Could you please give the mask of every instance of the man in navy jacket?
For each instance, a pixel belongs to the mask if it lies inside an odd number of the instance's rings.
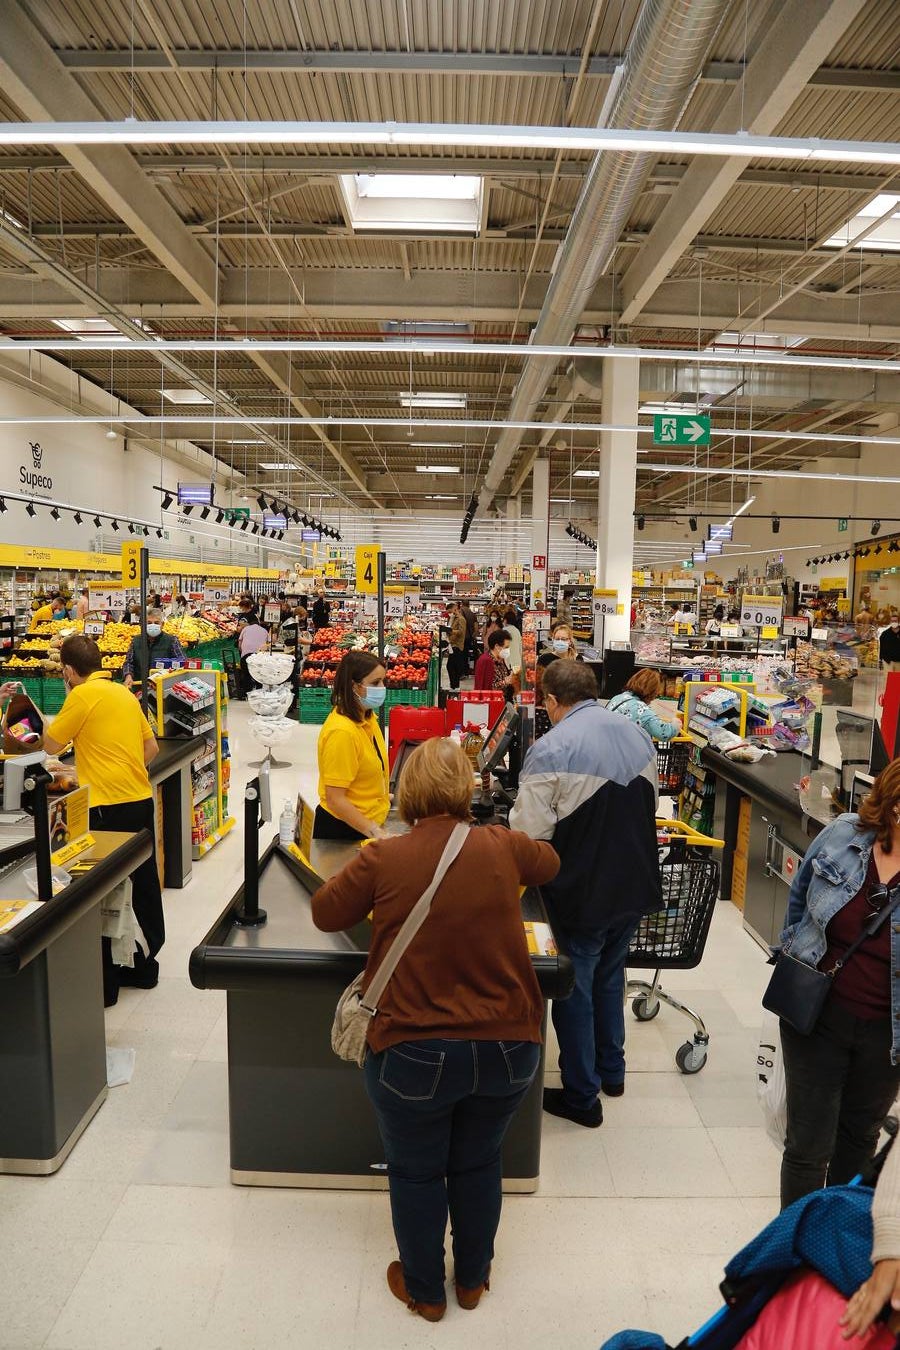
[[[552,1016],[560,1047],[561,1089],[544,1089],[544,1110],[590,1128],[602,1124],[601,1088],[609,1096],[622,1095],[625,1075],[623,982],[627,952],[641,917],[662,907],[655,819],[658,794],[656,750],[649,736],[637,725],[597,704],[597,684],[589,665],[557,660],[545,669],[541,688],[552,729],[528,750],[509,824],[534,838],[551,841],[563,863],[555,881],[543,889],[558,940],[575,967],[575,988],[569,1000],[553,1003]]]

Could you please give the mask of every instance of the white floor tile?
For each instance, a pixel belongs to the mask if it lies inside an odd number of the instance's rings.
[[[631,1128],[611,1124],[602,1126],[603,1140],[616,1194],[622,1196],[696,1197],[701,1195],[711,1197],[736,1194],[725,1168],[706,1130],[702,1128],[671,1130],[660,1126]]]
[[[755,1128],[723,1127],[709,1128],[709,1135],[738,1196],[771,1197],[779,1195],[780,1155],[760,1125]]]

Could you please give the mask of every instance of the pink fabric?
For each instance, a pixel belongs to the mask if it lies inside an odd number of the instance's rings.
[[[242,656],[248,656],[262,649],[268,641],[268,634],[265,628],[257,624],[248,624],[240,631],[238,639],[239,649]]]
[[[766,1306],[754,1326],[741,1340],[735,1350],[824,1350],[893,1350],[896,1338],[883,1324],[864,1337],[844,1341],[839,1321],[848,1302],[834,1287],[815,1272],[805,1270],[793,1277]]]

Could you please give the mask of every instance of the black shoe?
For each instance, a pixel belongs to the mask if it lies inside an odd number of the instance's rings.
[[[565,1099],[563,1089],[545,1088],[543,1092],[543,1110],[548,1113],[588,1128],[597,1128],[603,1123],[603,1109],[599,1098],[592,1107],[587,1110],[582,1110],[572,1107]]]
[[[159,965],[155,958],[146,958],[140,959],[136,952],[134,968],[124,967],[119,967],[119,986],[145,989],[151,989],[157,987],[159,976]]]
[[[604,1095],[611,1097],[620,1097],[624,1095],[625,1089],[624,1079],[621,1083],[608,1084],[604,1082],[601,1085],[601,1089]]]

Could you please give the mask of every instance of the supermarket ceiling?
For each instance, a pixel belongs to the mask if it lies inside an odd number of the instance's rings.
[[[60,358],[113,397],[150,416],[166,415],[165,436],[199,443],[258,485],[301,502],[325,478],[363,509],[425,507],[460,514],[474,492],[485,510],[528,492],[534,454],[550,455],[552,496],[585,522],[595,513],[596,482],[587,476],[599,439],[580,424],[602,420],[602,364],[595,358],[480,354],[471,344],[540,341],[595,348],[607,342],[686,351],[735,351],[735,366],[642,362],[641,405],[700,407],[735,435],[714,442],[701,492],[717,493],[716,467],[792,467],[816,454],[858,454],[858,437],[898,425],[900,375],[740,364],[739,354],[756,351],[894,359],[900,350],[900,178],[890,166],[843,159],[800,166],[779,158],[590,152],[576,147],[355,144],[285,140],[285,144],[0,145],[0,337],[126,336],[117,350],[68,352]],[[0,40],[0,122],[159,121],[476,124],[525,128],[611,126],[890,142],[900,139],[900,4],[888,0],[276,0],[4,0]],[[383,352],[255,352],[239,345],[245,338],[367,339],[386,344]],[[638,506],[677,505],[697,496],[696,479],[638,471]],[[236,351],[128,352],[127,336],[233,340]],[[416,341],[458,338],[467,348],[425,356]],[[547,424],[545,430],[465,426],[510,418]],[[211,415],[245,418],[215,427],[177,418]],[[681,462],[696,450],[653,452]]]

